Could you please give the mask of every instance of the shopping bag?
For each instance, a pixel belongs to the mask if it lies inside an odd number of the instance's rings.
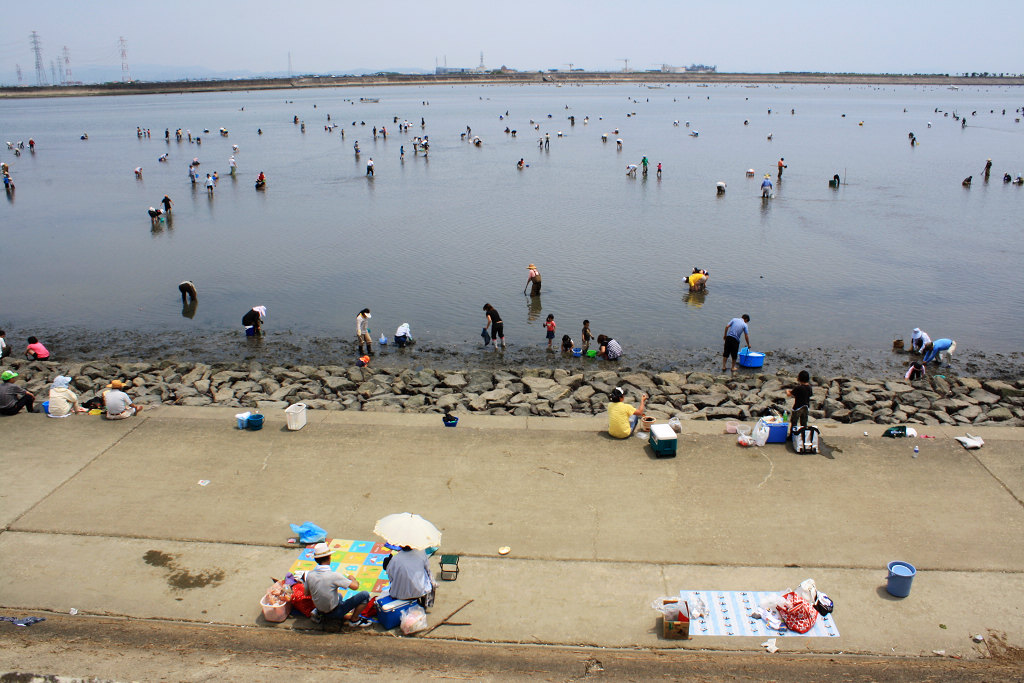
[[[784,594],[782,602],[778,606],[779,613],[788,628],[798,633],[805,633],[812,628],[819,614],[803,597],[791,591]]]

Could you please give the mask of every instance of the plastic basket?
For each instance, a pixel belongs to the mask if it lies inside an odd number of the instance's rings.
[[[260,601],[264,619],[269,622],[277,623],[284,622],[287,618],[290,612],[291,604],[287,603],[280,605],[269,605],[266,601],[266,595]]]
[[[441,418],[443,419],[443,423],[445,427],[456,427],[458,423],[459,419],[458,417],[454,417],[450,419]]]
[[[287,428],[293,431],[301,429],[306,423],[306,405],[303,403],[297,403],[285,409]]]

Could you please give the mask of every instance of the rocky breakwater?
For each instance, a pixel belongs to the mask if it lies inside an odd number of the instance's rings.
[[[563,369],[528,368],[444,370],[397,368],[357,368],[332,365],[281,367],[265,367],[260,364],[185,364],[167,360],[152,363],[91,361],[76,363],[9,361],[4,365],[20,372],[19,380],[43,402],[54,377],[62,373],[73,377],[72,387],[83,401],[101,392],[110,379],[120,379],[130,385],[129,393],[141,404],[237,407],[265,412],[303,401],[309,409],[396,412],[555,416],[604,414],[612,390],[620,385],[634,404],[643,392],[649,394],[648,414],[658,418],[749,420],[792,405],[784,391],[795,384],[795,377],[787,372],[727,376],[698,372],[644,372],[603,367],[576,373]],[[813,377],[812,418],[846,422],[871,422],[881,424],[1024,425],[1024,381],[978,380],[973,378],[933,376],[919,381]]]

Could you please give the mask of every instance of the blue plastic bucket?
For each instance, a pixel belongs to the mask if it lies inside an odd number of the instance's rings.
[[[582,355],[582,348],[577,347],[572,349],[572,353],[574,357],[581,357]]]
[[[49,402],[48,400],[41,403],[42,407],[44,413],[47,414],[49,413]]]
[[[260,414],[253,414],[248,417],[247,426],[249,430],[256,431],[262,429],[264,420],[264,416]]]
[[[754,368],[762,367],[763,366],[765,354],[763,353],[751,351],[748,347],[743,347],[738,354],[739,365],[743,367]]]
[[[896,597],[903,598],[908,596],[911,590],[913,579],[916,574],[916,568],[907,562],[899,561],[888,562],[887,592]]]
[[[445,427],[456,427],[458,423],[459,419],[458,417],[454,417],[450,420],[443,418],[443,423]]]

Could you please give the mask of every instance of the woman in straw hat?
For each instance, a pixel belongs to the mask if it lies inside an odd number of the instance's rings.
[[[532,283],[532,288],[530,294],[531,297],[539,296],[541,291],[541,276],[535,265],[532,263],[528,265],[528,276],[527,287]],[[524,295],[526,292],[526,288],[524,285]]]

